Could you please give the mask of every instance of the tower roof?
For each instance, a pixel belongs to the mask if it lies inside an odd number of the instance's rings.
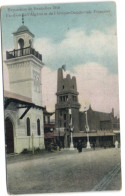
[[[17,30],[17,31],[12,34],[19,34],[25,32],[30,33],[28,34],[32,34],[30,35],[33,36],[34,38],[34,36],[29,30],[27,26],[23,25],[21,25]]]

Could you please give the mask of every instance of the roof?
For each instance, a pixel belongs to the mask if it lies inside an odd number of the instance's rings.
[[[44,121],[44,128],[55,128],[55,124],[49,123],[45,123]]]
[[[46,107],[45,105],[45,110],[43,111],[44,115],[49,115],[50,116],[54,114],[56,112],[48,112],[46,108]]]
[[[37,105],[33,103],[31,98],[28,98],[24,96],[13,93],[12,92],[4,91],[4,98],[8,99],[6,100],[4,105],[5,109],[6,109],[10,102],[12,102],[24,104],[34,108],[40,109],[44,110],[45,108],[41,106]]]
[[[12,34],[17,34],[25,32],[26,32],[30,33],[34,38],[34,36],[30,31],[27,26],[23,25],[21,25],[17,30],[17,31]]]
[[[5,91],[4,89],[4,97],[9,98],[17,99],[21,101],[32,103],[33,103],[31,98],[26,97],[12,92],[8,91]]]
[[[24,25],[23,25],[19,27],[17,31],[18,32],[29,31],[28,27]]]
[[[112,113],[109,113],[97,111],[92,110],[91,106],[87,111],[88,118],[89,120],[89,117],[93,116],[93,117],[98,119],[100,121],[110,121],[111,120],[113,116],[112,117]],[[85,115],[85,111],[81,112],[80,113]]]

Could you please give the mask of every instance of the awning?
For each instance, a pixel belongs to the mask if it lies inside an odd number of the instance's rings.
[[[59,137],[60,136],[64,136],[65,133],[63,132],[58,133],[60,132],[54,132],[54,136]]]
[[[91,137],[104,136],[113,136],[116,135],[112,132],[108,131],[103,132],[105,131],[98,131],[96,132],[90,132],[89,135]],[[83,132],[79,132],[77,133],[73,133],[73,137],[87,137],[87,133]]]
[[[99,131],[95,132],[89,132],[89,137],[99,137],[104,136],[102,137],[109,136],[114,136],[115,134],[111,131]],[[76,137],[87,137],[87,133],[85,132],[76,132],[78,133],[74,133],[71,135],[75,138]],[[54,136],[59,136],[57,137],[62,136],[64,136],[65,133],[63,132],[58,133],[60,132],[54,132]]]
[[[44,136],[45,139],[49,139],[54,138],[54,133],[53,132],[51,133],[45,133]]]

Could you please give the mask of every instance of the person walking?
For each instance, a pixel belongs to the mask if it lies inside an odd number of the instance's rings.
[[[93,142],[93,148],[95,151],[95,142]]]
[[[82,144],[81,140],[78,140],[77,147],[77,149],[79,153],[82,152]]]

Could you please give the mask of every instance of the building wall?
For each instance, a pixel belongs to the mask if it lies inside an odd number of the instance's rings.
[[[56,120],[55,118],[56,123],[56,127],[64,127],[66,130],[69,129],[69,125],[71,124],[71,117],[72,119],[72,124],[74,128],[75,131],[78,131],[79,129],[79,111],[80,105],[78,101],[78,95],[76,82],[76,78],[74,77],[71,78],[71,77],[68,73],[65,79],[63,76],[63,71],[60,67],[60,69],[58,69],[57,89],[57,96],[56,113]],[[71,114],[69,114],[69,109],[71,109]]]
[[[11,121],[13,125],[14,139],[14,151],[15,153],[19,153],[23,151],[25,149],[32,150],[34,146],[34,148],[38,148],[42,149],[45,148],[44,143],[44,137],[43,118],[43,111],[38,109],[30,109],[23,119],[19,119],[20,117],[23,113],[25,109],[17,109],[15,106],[16,104],[11,103],[5,111],[5,119],[8,117]],[[29,116],[30,120],[30,136],[27,136],[27,129],[26,120]],[[40,136],[38,135],[37,130],[37,122],[38,118],[40,121]]]
[[[24,96],[32,99],[32,102],[36,104],[41,106],[42,105],[42,101],[41,84],[41,74],[42,62],[34,56],[32,55],[26,55],[28,56],[24,56],[15,58],[5,61],[6,65],[7,64],[9,72],[9,76],[10,90],[11,92]]]
[[[20,33],[16,35],[14,35],[14,47],[15,49],[19,49],[18,41],[19,39],[23,39],[24,41],[24,48],[27,47],[29,47],[30,43],[29,45],[29,41],[30,39],[32,44],[33,40],[33,35],[32,37],[29,33],[25,32],[21,32],[23,33]]]
[[[88,111],[87,112],[87,116],[88,120],[89,128],[92,133],[92,131],[103,130],[113,130],[114,128],[114,123],[116,122],[115,117],[114,117],[112,112],[110,113],[105,113],[97,111],[93,111],[91,107],[90,107]],[[86,123],[85,112],[80,112],[79,116],[80,122],[80,129],[81,131],[85,131],[86,130],[85,125],[86,127]]]

